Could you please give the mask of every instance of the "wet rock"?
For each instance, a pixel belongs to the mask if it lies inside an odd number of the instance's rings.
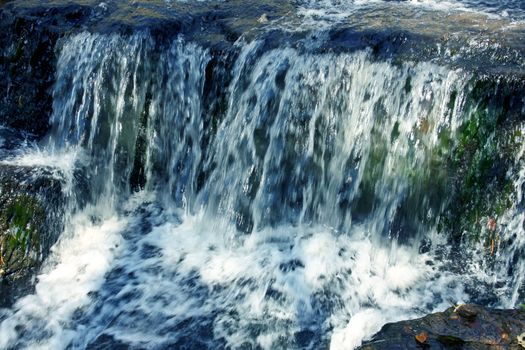
[[[415,232],[421,222],[436,220],[443,209],[443,231],[450,232],[454,243],[461,242],[464,233],[480,232],[477,213],[491,217],[507,210],[513,194],[505,175],[510,169],[516,147],[511,136],[517,124],[524,120],[523,83],[523,36],[521,31],[503,35],[502,43],[489,50],[460,52],[475,49],[464,44],[477,36],[490,34],[473,30],[479,26],[476,18],[451,18],[441,21],[418,20],[425,28],[413,27],[413,17],[403,12],[395,17],[407,23],[390,25],[381,20],[380,13],[331,28],[325,32],[280,30],[277,26],[262,33],[256,29],[266,27],[269,19],[276,22],[295,11],[293,2],[272,0],[246,6],[246,1],[234,0],[210,4],[206,2],[170,2],[155,0],[126,2],[122,1],[60,0],[49,1],[19,0],[0,4],[0,27],[3,34],[0,39],[0,124],[39,138],[46,134],[52,106],[51,88],[54,82],[56,59],[55,48],[60,39],[81,30],[128,35],[135,31],[148,31],[156,42],[171,41],[179,34],[209,49],[213,57],[207,67],[203,108],[210,117],[204,121],[203,149],[211,142],[227,108],[224,90],[231,78],[234,44],[241,37],[249,40],[256,36],[261,42],[261,53],[277,47],[293,47],[300,52],[327,53],[349,52],[366,49],[378,60],[391,60],[395,64],[404,61],[431,61],[484,74],[488,72],[495,74],[472,82],[468,98],[474,115],[467,116],[461,130],[461,142],[450,155],[454,164],[443,165],[450,173],[452,184],[432,185],[422,191],[415,190],[398,211],[389,233],[403,241],[402,232]],[[0,178],[12,179],[1,186],[13,190],[0,207],[7,210],[10,204],[6,201],[29,196],[45,207],[45,220],[55,212],[47,207],[59,191],[52,190],[58,184],[49,174],[26,181],[32,169],[6,168],[1,170]],[[132,190],[140,190],[145,185],[145,134],[140,132],[136,141],[137,154],[130,180]],[[367,191],[375,182],[370,180],[370,185],[362,190],[363,201],[352,209],[355,214],[364,217],[375,207]],[[236,223],[239,231],[250,232],[254,227],[248,209],[242,208]],[[428,219],[428,206],[410,207],[420,193],[426,193],[437,216]],[[49,238],[41,239],[38,260],[44,258],[58,231],[52,229]],[[425,344],[440,338],[441,343],[462,344],[464,340],[453,335],[432,336],[430,332]],[[460,25],[458,35],[449,34],[459,19],[473,22],[468,32]],[[201,188],[210,169],[198,168],[197,188]],[[417,131],[425,135],[431,126],[423,117]],[[500,80],[496,73],[512,75],[517,71],[519,76],[514,80]],[[444,204],[442,193],[452,186],[452,199]],[[447,152],[453,146],[447,136],[440,141]],[[430,243],[424,242],[419,250],[423,253],[430,251]],[[140,122],[142,130],[148,122],[148,114],[144,113]],[[456,93],[448,105],[451,110],[455,108]],[[405,92],[410,93],[411,85],[407,80]],[[494,247],[494,237],[488,236],[488,241]],[[284,85],[283,75],[275,84]],[[472,318],[458,315],[464,322]],[[427,23],[438,22],[429,30]],[[405,234],[407,242],[414,236]],[[392,140],[400,132],[392,132]],[[511,58],[507,52],[517,52]],[[485,195],[477,195],[480,188]],[[409,340],[414,344],[414,333]],[[301,267],[292,265],[283,269]]]
[[[525,310],[508,310],[490,309],[475,305],[462,305],[458,307],[452,307],[443,312],[431,314],[419,319],[398,322],[385,325],[371,340],[364,343],[359,349],[363,350],[384,349],[419,349],[423,348],[434,349],[521,349],[517,339],[525,328]]]
[[[516,195],[511,176],[506,174],[515,174],[519,171],[514,164],[522,143],[521,125],[525,117],[525,102],[521,97],[525,88],[525,80],[511,77],[497,77],[475,77],[469,84],[465,117],[451,151],[451,156],[447,166],[451,181],[449,188],[451,195],[442,219],[444,231],[448,233],[456,248],[461,241],[482,241],[490,254],[494,252],[493,246],[500,228],[496,220],[513,206],[513,199]]]
[[[8,165],[2,164],[0,168],[0,307],[9,306],[17,297],[31,292],[34,285],[34,274],[49,253],[51,246],[55,243],[63,229],[63,225],[65,198],[62,192],[62,183],[53,171],[49,169]]]
[[[171,42],[178,34],[184,34],[186,39],[197,42],[213,51],[225,52],[231,49],[235,41],[245,33],[263,26],[265,21],[259,19],[278,18],[291,11],[292,4],[276,1],[267,1],[264,5],[253,4],[248,7],[240,0],[226,2],[211,7],[206,3],[197,2],[180,4],[175,2],[167,6],[165,1],[103,2],[97,1],[58,1],[48,2],[19,0],[0,4],[0,74],[0,125],[29,133],[35,140],[43,137],[49,129],[49,120],[52,110],[52,100],[51,91],[55,80],[56,60],[56,49],[61,39],[80,31],[86,31],[127,35],[139,31],[148,31],[157,43]]]
[[[371,49],[378,59],[388,59],[417,61],[422,60],[436,60],[477,70],[481,67],[488,67],[494,55],[491,51],[484,56],[470,55],[468,60],[451,60],[449,56],[442,57],[440,52],[453,50],[435,50],[448,45],[463,47],[464,42],[448,43],[444,35],[433,35],[421,29],[415,30],[408,22],[404,29],[386,27],[379,29],[365,17],[359,26],[338,25],[321,35],[327,40],[317,40],[320,34],[300,31],[296,33],[279,30],[277,24],[275,30],[264,30],[269,20],[276,21],[283,18],[293,19],[297,10],[293,1],[266,1],[248,6],[243,0],[220,2],[212,6],[205,2],[170,2],[169,7],[164,0],[121,2],[102,2],[93,0],[73,1],[57,0],[49,2],[15,0],[0,4],[0,28],[3,34],[0,43],[0,124],[28,132],[38,139],[47,133],[49,126],[48,120],[52,109],[52,97],[50,92],[54,82],[56,59],[55,49],[59,39],[81,31],[128,34],[138,31],[148,31],[157,42],[170,41],[181,33],[187,40],[194,41],[209,49],[217,57],[234,48],[234,42],[243,37],[249,40],[256,37],[269,43],[265,50],[269,50],[273,46],[289,45],[319,52],[333,52]],[[519,56],[517,60],[521,62],[521,40],[509,42],[505,47]],[[516,71],[514,62],[505,62],[506,71]],[[408,20],[413,17],[401,12],[398,17]],[[448,33],[448,28],[442,28],[442,33]],[[135,174],[140,178],[140,166]],[[488,55],[490,59],[477,60]],[[500,54],[506,58],[511,55]]]
[[[0,8],[0,29],[2,33],[0,40],[0,102],[0,124],[30,133],[36,138],[42,137],[48,130],[48,122],[52,107],[51,88],[54,82],[55,62],[55,47],[58,39],[74,27],[80,24],[80,18],[88,13],[87,8],[82,6],[64,6],[59,11],[53,8],[35,10],[32,12],[16,11],[9,2]]]
[[[457,307],[456,306],[455,312],[461,317],[465,319],[470,321],[474,321],[478,313],[477,309],[471,305],[464,304],[466,305],[461,305]]]

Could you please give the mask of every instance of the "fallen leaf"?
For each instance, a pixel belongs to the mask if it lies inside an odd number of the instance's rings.
[[[425,332],[421,332],[415,336],[415,338],[417,342],[422,344],[426,342],[428,338],[428,334]]]

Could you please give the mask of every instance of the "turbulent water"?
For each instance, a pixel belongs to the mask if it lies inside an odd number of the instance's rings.
[[[473,12],[485,15],[491,18],[509,18],[516,21],[521,21],[525,20],[525,3],[520,0],[307,0],[303,1],[299,1],[301,12],[306,15],[331,15],[334,17],[342,17],[353,14],[352,12],[363,8],[379,6],[393,2],[397,5],[404,5],[426,9],[437,10],[447,12]]]
[[[466,114],[465,101],[470,75],[463,71],[427,63],[376,61],[368,51],[349,53],[315,53],[287,46],[268,50],[263,41],[239,42],[230,81],[217,101],[217,111],[205,104],[206,70],[212,60],[212,53],[180,37],[160,47],[147,33],[128,36],[81,33],[64,39],[58,49],[57,75],[53,93],[52,131],[38,148],[8,162],[17,164],[54,165],[62,178],[68,202],[66,229],[39,276],[35,293],[19,300],[11,309],[1,311],[0,348],[80,349],[129,347],[134,348],[353,348],[377,331],[384,323],[421,315],[471,298],[470,292],[479,281],[505,280],[507,264],[514,265],[513,279],[500,284],[496,305],[515,306],[525,271],[525,261],[510,258],[521,254],[525,243],[517,239],[499,255],[501,272],[482,269],[470,279],[460,278],[444,260],[446,239],[437,233],[436,219],[446,203],[446,172],[439,165],[448,154],[442,135],[454,135]],[[509,232],[520,232],[524,216],[517,207],[508,212]],[[514,180],[519,189],[525,180],[524,170]]]

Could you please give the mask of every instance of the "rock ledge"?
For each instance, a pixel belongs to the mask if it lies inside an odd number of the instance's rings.
[[[466,349],[512,349],[521,350],[525,349],[518,342],[525,331],[525,310],[512,310],[491,309],[476,305],[466,304],[447,309],[443,312],[434,313],[419,319],[403,321],[387,324],[369,341],[365,342],[359,349],[363,350],[382,349]]]

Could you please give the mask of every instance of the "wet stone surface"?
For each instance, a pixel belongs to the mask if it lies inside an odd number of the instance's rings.
[[[65,197],[62,191],[62,183],[50,169],[0,164],[0,273],[0,307],[10,306],[20,296],[31,292],[35,283],[33,276],[49,253],[51,247],[57,240],[63,229],[63,214],[65,202]]]
[[[490,309],[475,305],[467,304],[449,308],[443,312],[431,314],[419,319],[387,324],[369,341],[365,342],[359,349],[363,350],[384,349],[466,349],[523,349],[518,343],[517,337],[525,331],[525,310],[506,310]]]

